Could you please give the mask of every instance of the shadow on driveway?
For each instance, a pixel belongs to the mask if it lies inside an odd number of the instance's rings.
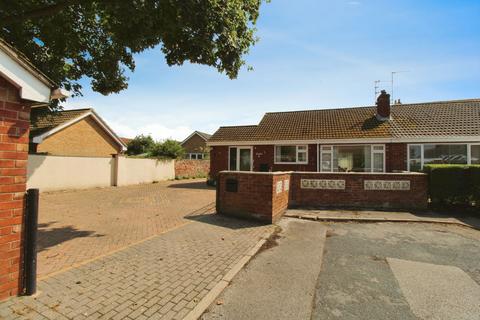
[[[175,183],[172,184],[167,187],[170,188],[189,189],[198,189],[211,190],[215,190],[215,187],[208,186],[206,183],[206,181],[195,181],[195,182]]]
[[[208,224],[227,228],[232,229],[238,229],[249,228],[268,225],[268,224],[255,221],[245,220],[226,216],[213,212],[201,215],[194,215],[185,217],[186,219],[194,221]]]
[[[49,227],[56,222],[50,222],[48,223],[42,223],[38,225],[38,243],[37,248],[38,252],[43,251],[51,247],[53,247],[62,243],[76,238],[93,237],[101,237],[105,236],[101,234],[97,234],[93,231],[79,230],[72,226]]]

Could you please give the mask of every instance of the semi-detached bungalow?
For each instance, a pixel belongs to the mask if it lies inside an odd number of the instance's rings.
[[[318,172],[389,172],[420,171],[425,164],[439,163],[450,164],[480,164],[480,99],[462,100],[390,105],[390,96],[383,90],[375,106],[348,108],[266,113],[258,125],[220,127],[209,140],[207,145],[211,147],[211,164],[210,179],[216,179],[218,172],[223,170],[240,171],[295,171]]]

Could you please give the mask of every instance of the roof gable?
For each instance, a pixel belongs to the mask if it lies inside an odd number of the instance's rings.
[[[197,135],[201,138],[206,141],[211,137],[211,135],[203,132],[197,131],[195,131],[191,134],[179,144],[183,145],[184,144],[190,139],[194,136]]]
[[[31,123],[30,136],[33,143],[41,143],[44,139],[53,134],[87,117],[90,117],[98,123],[102,128],[123,150],[127,149],[126,145],[106,123],[103,119],[99,117],[93,109],[77,109],[71,110],[59,111],[51,113],[42,113],[39,111],[33,113]]]

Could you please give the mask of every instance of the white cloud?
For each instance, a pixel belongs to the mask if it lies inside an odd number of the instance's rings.
[[[113,121],[107,121],[111,127],[119,136],[131,138],[141,134],[146,135],[150,135],[156,140],[162,140],[171,138],[176,140],[181,141],[194,131],[192,128],[186,126],[168,127],[164,125],[159,124],[151,123],[141,126],[134,126],[127,124],[119,122]]]

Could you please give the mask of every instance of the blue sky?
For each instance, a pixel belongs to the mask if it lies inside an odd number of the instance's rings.
[[[84,97],[70,99],[65,105],[66,109],[92,107],[122,136],[131,137],[141,133],[150,134],[157,139],[173,138],[181,140],[194,130],[212,133],[220,126],[229,125],[257,124],[264,112],[372,105],[374,101],[374,80],[390,81],[390,71],[407,70],[395,76],[394,98],[400,98],[404,103],[480,97],[480,1],[444,0],[353,1],[343,0],[273,0],[262,6],[257,28],[260,41],[245,58],[254,71],[242,70],[235,81],[209,67],[187,64],[180,67],[168,67],[159,48],[153,49],[136,56],[136,70],[130,77],[129,88],[119,94],[103,96],[90,90],[88,78],[84,80]],[[390,82],[382,82],[381,86],[390,92]]]

